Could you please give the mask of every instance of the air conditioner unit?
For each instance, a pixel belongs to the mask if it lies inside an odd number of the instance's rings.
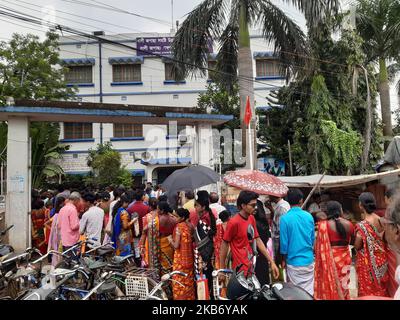
[[[142,153],[141,156],[141,160],[145,162],[149,162],[152,158],[152,155],[148,152],[146,151]]]
[[[182,144],[180,145],[188,144],[192,143],[192,137],[189,135],[178,135],[178,143]]]

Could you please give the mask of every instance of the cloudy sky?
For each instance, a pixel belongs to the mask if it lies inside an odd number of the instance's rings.
[[[104,30],[107,34],[133,32],[169,32],[171,28],[172,17],[171,0],[58,0],[0,0],[0,11],[8,8],[46,20],[89,32],[96,30]],[[5,40],[10,38],[13,32],[42,34],[43,35],[46,29],[45,27],[33,26],[24,22],[12,20],[0,15],[0,40]],[[178,20],[183,21],[185,15],[203,0],[173,0],[174,4],[174,21]],[[287,14],[303,26],[304,22],[303,16],[297,10],[286,5],[282,5],[280,0],[272,0],[288,13]],[[149,18],[143,18],[131,14],[113,11],[111,7],[107,10],[98,7],[106,7],[106,5],[132,13],[144,16]],[[149,17],[158,20],[153,22]]]

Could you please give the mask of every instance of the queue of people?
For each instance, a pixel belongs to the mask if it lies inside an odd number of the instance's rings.
[[[41,196],[35,193],[32,208],[33,244],[44,253],[48,250],[66,250],[78,241],[80,237],[95,238],[97,245],[111,240],[118,256],[124,256],[133,254],[138,267],[156,269],[160,276],[173,271],[183,271],[188,277],[178,275],[177,280],[185,286],[173,285],[171,297],[176,300],[213,299],[212,282],[212,272],[216,269],[230,268],[247,275],[255,273],[261,285],[280,280],[286,280],[304,289],[316,299],[329,300],[343,300],[350,299],[349,283],[351,270],[354,263],[357,276],[358,296],[375,296],[399,298],[398,285],[400,274],[397,258],[400,252],[400,198],[392,191],[387,192],[388,208],[383,218],[376,214],[376,202],[373,194],[365,192],[360,195],[359,203],[364,219],[355,225],[344,216],[340,202],[327,200],[322,206],[313,203],[311,212],[302,209],[304,197],[300,189],[290,189],[285,199],[271,196],[264,199],[254,192],[241,191],[237,199],[237,213],[231,214],[221,202],[217,193],[188,190],[178,193],[177,202],[172,204],[162,188],[143,185],[137,189],[112,188],[96,194],[89,191],[81,193],[64,190],[58,194]],[[52,256],[51,264],[55,267],[58,263],[58,257]],[[356,256],[352,257],[352,246],[356,251]],[[257,261],[253,265],[254,255]]]

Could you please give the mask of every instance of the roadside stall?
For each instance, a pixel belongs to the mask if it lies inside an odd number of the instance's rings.
[[[345,176],[334,176],[326,175],[321,179],[322,175],[299,176],[291,177],[283,176],[279,178],[290,188],[300,188],[306,197],[317,184],[315,194],[323,195],[324,200],[334,200],[338,201],[342,204],[344,213],[350,220],[357,221],[362,220],[361,213],[358,204],[358,197],[363,192],[372,192],[376,198],[378,210],[384,210],[386,207],[384,196],[387,189],[396,188],[400,185],[399,181],[400,169],[396,169],[390,171],[372,174]],[[313,200],[310,200],[306,206],[307,209]],[[318,185],[319,179],[321,181]]]

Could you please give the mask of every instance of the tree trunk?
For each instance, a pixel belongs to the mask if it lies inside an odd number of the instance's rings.
[[[252,113],[251,125],[253,141],[252,145],[253,147],[253,168],[256,168],[257,157],[256,132],[255,127],[256,123],[255,118],[254,97],[253,74],[253,62],[250,44],[250,38],[247,15],[247,9],[243,1],[241,4],[239,20],[239,41],[238,58],[239,90],[240,100],[241,104],[240,115],[242,134],[242,153],[244,153],[246,158],[246,168],[251,168],[250,159],[250,150],[248,140],[248,131],[244,121],[245,110],[246,106],[247,96],[249,97]]]
[[[391,117],[390,94],[389,84],[386,63],[384,58],[380,58],[379,63],[379,90],[381,106],[382,119],[383,129],[383,133],[385,141],[385,151],[388,146],[390,141],[393,136],[392,124]]]
[[[372,120],[372,115],[371,100],[369,83],[367,70],[363,67],[362,68],[364,71],[366,84],[367,88],[367,94],[366,115],[365,123],[364,138],[364,144],[361,162],[361,173],[365,172],[368,161],[371,142]]]

